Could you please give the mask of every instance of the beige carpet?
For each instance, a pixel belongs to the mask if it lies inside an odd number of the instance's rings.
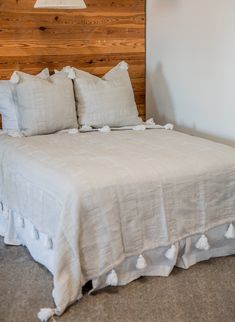
[[[74,305],[61,317],[56,317],[55,320],[59,322],[173,322],[231,322],[235,321],[235,256],[216,259],[198,264],[187,270],[175,269],[170,277],[166,278],[155,277],[151,278],[142,278],[123,287],[113,288],[107,288],[91,296],[86,295],[80,302]],[[40,265],[34,262],[25,248],[21,247],[4,246],[2,239],[0,237],[0,322],[32,322],[37,321],[36,314],[40,307],[53,307],[51,296],[52,280],[50,273]]]

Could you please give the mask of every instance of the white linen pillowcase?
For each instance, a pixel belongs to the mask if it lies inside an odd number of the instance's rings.
[[[19,129],[26,136],[49,134],[65,129],[78,128],[73,87],[73,83],[69,78],[62,74],[55,74],[45,79],[36,76],[32,76],[21,72],[15,72],[12,76],[12,81],[16,83],[14,94],[18,110]]]
[[[89,73],[75,68],[65,67],[62,71],[67,73],[69,78],[74,79],[74,87],[77,109],[79,124],[82,125],[88,125],[97,128],[107,125],[111,127],[118,127],[132,125],[137,125],[142,123],[142,119],[139,117],[132,86],[128,71],[128,65],[123,61],[112,69],[101,78],[100,78]]]
[[[7,80],[1,80],[0,83],[0,113],[2,116],[2,124],[3,130],[10,133],[15,132],[19,132],[18,120],[17,113],[17,108],[14,96],[15,84],[11,83],[11,81]],[[37,76],[43,79],[47,79],[50,76],[48,68],[44,68]]]

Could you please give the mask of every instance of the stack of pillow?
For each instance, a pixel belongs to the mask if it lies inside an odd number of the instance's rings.
[[[125,62],[121,62],[111,70],[102,78],[97,77],[86,72],[70,67],[66,67],[61,71],[50,76],[48,69],[44,69],[40,74],[34,76],[21,72],[14,72],[10,81],[0,81],[0,113],[2,117],[3,130],[12,136],[21,135],[27,136],[49,134],[62,130],[69,129],[76,129],[80,126],[90,126],[96,128],[107,126],[113,127],[134,126],[141,124],[142,120],[138,116],[133,90],[128,72],[128,66]]]

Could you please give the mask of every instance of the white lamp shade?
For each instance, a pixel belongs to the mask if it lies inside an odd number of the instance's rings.
[[[55,9],[82,9],[86,8],[86,5],[84,1],[82,0],[37,0],[34,6],[34,8],[38,8]]]

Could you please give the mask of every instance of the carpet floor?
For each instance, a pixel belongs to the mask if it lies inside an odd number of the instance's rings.
[[[91,296],[85,295],[81,301],[69,308],[63,316],[53,318],[59,322],[188,322],[235,322],[235,256],[231,256],[212,260],[200,263],[187,270],[175,268],[169,278],[156,277],[141,278],[123,287],[107,288]],[[2,237],[0,240],[0,322],[38,322],[36,315],[40,307],[54,307],[51,295],[52,287],[52,276],[45,268],[33,261],[27,250],[23,247],[4,246]]]

